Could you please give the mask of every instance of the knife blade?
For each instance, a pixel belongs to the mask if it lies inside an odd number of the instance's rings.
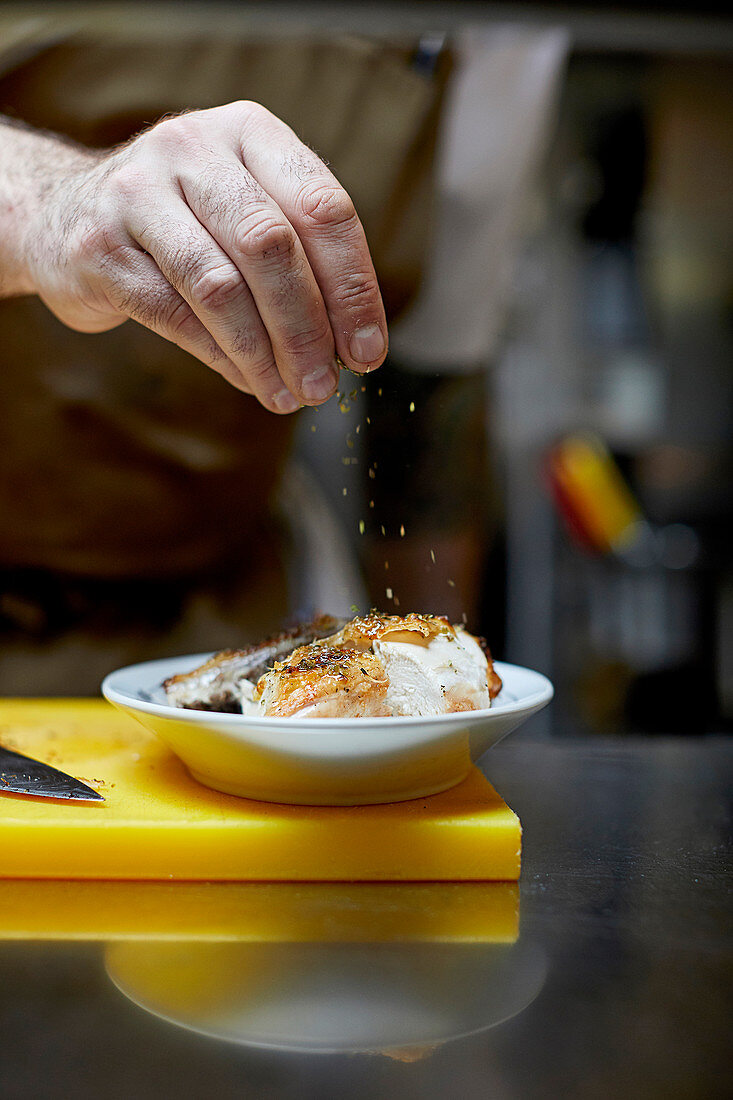
[[[106,800],[99,793],[77,779],[45,763],[0,746],[0,792],[30,795],[49,798],[59,798],[73,800]]]

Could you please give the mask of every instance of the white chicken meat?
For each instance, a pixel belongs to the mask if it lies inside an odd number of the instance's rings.
[[[402,641],[374,640],[374,652],[384,667],[389,683],[385,700],[391,714],[425,716],[488,708],[492,704],[489,692],[487,659],[476,640],[458,627],[453,634],[439,634],[427,641],[406,642]]]

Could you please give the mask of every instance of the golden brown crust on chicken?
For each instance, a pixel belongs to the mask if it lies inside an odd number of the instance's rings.
[[[358,616],[349,622],[337,633],[326,640],[332,646],[351,645],[359,649],[368,650],[375,640],[380,640],[389,636],[392,641],[400,640],[428,644],[430,640],[440,634],[455,634],[454,629],[445,617],[425,614],[410,613],[404,616],[381,614],[375,611],[363,616]]]
[[[260,680],[255,690],[255,697],[260,699],[266,716],[287,717],[306,708],[320,717],[385,716],[390,713],[383,703],[389,682],[382,663],[370,653],[313,642],[296,650],[287,661],[276,663],[273,670]]]
[[[501,679],[495,670],[493,664],[490,654],[487,654],[488,672],[488,681],[489,695],[492,701],[495,699],[501,690],[503,683]]]
[[[501,679],[495,670],[492,655],[485,638],[478,636],[476,640],[481,648],[486,658],[488,667],[488,684],[489,694],[492,701],[499,693],[503,685]]]

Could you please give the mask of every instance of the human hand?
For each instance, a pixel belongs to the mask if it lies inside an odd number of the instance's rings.
[[[25,233],[26,260],[33,289],[66,325],[88,333],[108,330],[131,318],[185,349],[274,412],[290,413],[303,404],[318,405],[334,393],[338,378],[337,356],[352,371],[363,373],[380,365],[386,355],[386,317],[365,236],[350,198],[323,162],[283,123],[258,103],[239,102],[165,119],[122,146],[102,155],[66,152],[61,172],[50,175],[37,220],[30,218]]]

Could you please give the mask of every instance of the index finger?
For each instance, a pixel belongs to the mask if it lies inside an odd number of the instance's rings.
[[[258,104],[241,104],[237,121],[240,151],[245,166],[286,215],[301,241],[324,300],[334,336],[336,350],[344,365],[361,374],[383,363],[387,350],[387,324],[376,275],[363,228],[350,197],[319,157],[299,140],[288,126]]]

